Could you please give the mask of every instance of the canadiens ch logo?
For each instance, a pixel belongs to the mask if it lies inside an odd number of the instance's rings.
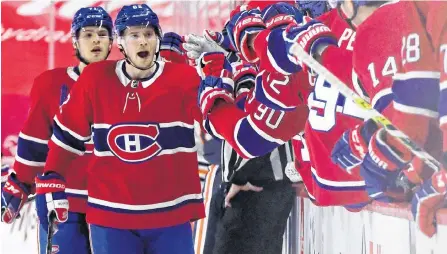
[[[138,124],[122,124],[111,126],[107,135],[107,142],[111,152],[120,159],[126,162],[133,163],[143,162],[152,158],[158,154],[162,149],[160,145],[156,141],[159,134],[159,128],[157,124]]]

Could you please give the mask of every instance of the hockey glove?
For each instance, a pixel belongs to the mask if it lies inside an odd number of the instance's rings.
[[[198,100],[198,105],[204,118],[206,117],[213,107],[218,99],[222,99],[228,103],[234,103],[233,89],[234,91],[234,84],[232,79],[224,78],[226,79],[211,76],[207,76],[204,80],[201,81],[199,89]]]
[[[232,68],[229,62],[226,58],[224,53],[220,52],[207,52],[202,54],[198,61],[196,68],[199,75],[203,80],[207,76],[211,76],[225,78],[232,78]]]
[[[447,179],[447,173],[444,168],[434,174],[433,174],[432,178],[427,180],[421,185],[419,190],[415,194],[411,202],[411,210],[415,221],[417,226],[421,232],[430,237],[432,237],[436,232],[436,226],[435,219],[437,210],[445,206],[447,201],[446,197]]]
[[[249,62],[254,63],[258,61],[259,59],[255,52],[250,48],[249,43],[249,37],[254,36],[265,29],[265,26],[262,20],[261,16],[261,12],[257,9],[250,10],[248,11],[243,9],[243,7],[237,7],[230,15],[230,20],[226,28],[231,42],[235,48],[239,51],[244,59]]]
[[[4,186],[8,179],[9,173],[9,166],[5,165],[2,165],[1,172],[1,188],[2,190]],[[3,203],[3,200],[2,201]]]
[[[173,32],[169,32],[165,34],[164,35],[161,42],[160,50],[160,54],[165,60],[176,63],[187,63],[187,60],[186,55],[182,47],[183,40],[181,36]]]
[[[356,126],[352,129],[344,132],[341,138],[337,141],[332,150],[331,155],[332,162],[349,173],[351,173],[352,169],[362,163],[363,159],[368,151],[368,145],[371,138],[374,133],[378,130],[378,125],[372,120],[370,119],[365,122]]]
[[[62,223],[67,221],[68,217],[68,213],[69,205],[65,191],[65,180],[62,176],[54,172],[52,172],[46,175],[40,175],[35,178],[36,186],[36,202],[37,214],[40,222],[44,225],[49,223],[49,218],[51,213],[54,213],[55,215],[56,222]]]
[[[203,36],[208,40],[215,43],[228,52],[235,52],[236,50],[231,43],[225,26],[229,23],[225,24],[224,30],[223,30],[221,34],[220,32],[216,32],[206,29],[203,32]]]
[[[245,61],[241,61],[232,65],[233,69],[233,78],[235,86],[234,93],[236,104],[240,110],[244,110],[246,101],[251,89],[255,86],[255,78],[257,74],[257,70],[255,66]]]
[[[272,30],[276,28],[283,28],[287,27],[291,23],[301,23],[303,16],[301,12],[295,7],[287,3],[280,2],[271,5],[262,11],[262,17],[263,21],[266,26],[266,28]]]
[[[307,67],[295,56],[291,54],[297,46],[301,46],[304,50],[312,56],[318,55],[317,54],[328,45],[333,45],[337,46],[337,42],[336,38],[329,28],[326,25],[319,21],[304,17],[302,23],[298,25],[294,24],[290,24],[285,30],[283,34],[284,39],[289,61],[296,65],[300,65],[302,68],[306,69]]]
[[[185,36],[185,42],[182,47],[186,50],[188,58],[194,59],[198,59],[203,53],[208,52],[222,52],[226,54],[228,53],[221,47],[216,43],[207,39],[203,36],[193,35],[195,34],[190,34]]]
[[[364,178],[367,192],[371,198],[384,202],[392,202],[397,199],[401,199],[405,194],[401,188],[400,191],[396,184],[400,171],[407,167],[412,158],[411,152],[392,136],[388,135],[384,129],[379,129],[373,136],[370,141],[368,148],[368,153],[366,154],[360,169],[360,175]]]
[[[9,224],[13,222],[15,218],[19,216],[20,210],[27,201],[30,193],[30,186],[19,181],[14,173],[11,173],[7,179],[7,180],[2,188],[2,204],[1,211],[2,221]],[[3,182],[3,175],[2,180]]]

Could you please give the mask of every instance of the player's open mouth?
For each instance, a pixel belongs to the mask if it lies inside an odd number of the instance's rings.
[[[98,53],[102,51],[100,47],[94,47],[91,51],[91,52],[96,53]]]
[[[149,51],[141,51],[137,53],[138,56],[142,58],[145,58],[149,56]]]

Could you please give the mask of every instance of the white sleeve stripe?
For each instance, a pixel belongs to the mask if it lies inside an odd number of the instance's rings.
[[[194,125],[192,124],[185,123],[180,121],[174,121],[176,122],[161,123],[158,125],[162,128],[175,127],[183,127],[191,129],[194,129]],[[93,128],[98,129],[109,129],[112,125],[104,123],[94,123],[93,126]]]
[[[440,74],[439,72],[425,71],[410,71],[412,72],[402,73],[396,73],[393,77],[394,80],[404,80],[418,78],[427,78],[438,79],[440,78]]]
[[[71,147],[65,144],[59,140],[57,138],[55,135],[52,135],[51,140],[57,145],[65,150],[78,155],[82,156],[85,153],[81,151]]]
[[[45,162],[38,162],[27,160],[22,158],[17,154],[16,153],[15,160],[25,165],[35,167],[43,167],[45,166]]]
[[[114,156],[112,152],[108,151],[97,151],[95,148],[93,152],[94,154],[95,155],[99,157]]]
[[[94,123],[93,126],[93,128],[98,129],[108,129],[112,126],[110,124],[100,123]]]
[[[47,145],[49,140],[46,140],[30,136],[25,134],[21,132],[19,133],[19,137],[29,141],[32,141],[38,143]]]
[[[438,112],[426,109],[415,107],[400,104],[394,101],[393,104],[394,108],[399,111],[406,113],[425,116],[432,118],[436,118],[439,116]]]
[[[385,96],[391,94],[392,94],[392,89],[390,88],[386,88],[381,90],[373,97],[371,105],[373,106],[371,107],[375,107],[375,105],[379,100],[380,99]]]
[[[182,196],[170,201],[163,202],[159,203],[143,205],[135,205],[127,204],[112,202],[91,197],[92,196],[88,197],[88,202],[91,203],[100,205],[113,208],[125,209],[126,210],[140,211],[158,209],[170,207],[177,205],[185,201],[192,200],[198,200],[203,199],[203,198],[202,194],[188,194],[183,196]]]
[[[191,129],[194,129],[194,125],[192,124],[188,124],[183,122],[177,121],[174,122],[162,123],[161,123],[158,125],[162,128],[175,127],[183,127]]]
[[[447,116],[441,116],[439,119],[440,125],[442,125],[446,123],[447,123]]]
[[[317,181],[323,184],[328,186],[341,187],[360,187],[365,186],[365,182],[363,181],[333,181],[326,179],[320,177],[315,169],[316,168],[311,167],[312,174],[316,177]]]
[[[166,155],[166,154],[170,155],[171,154],[175,154],[180,152],[191,153],[197,152],[197,147],[195,146],[191,148],[182,147],[178,147],[174,149],[163,149],[158,155],[158,156],[162,155]]]
[[[90,138],[91,140],[91,135],[86,137],[84,136],[82,136],[71,130],[65,126],[61,124],[56,115],[54,118],[54,120],[61,129],[67,132],[72,136],[79,140],[84,141],[84,142],[89,140]]]
[[[240,129],[240,126],[243,120],[243,118],[236,123],[236,124],[234,132],[234,139],[236,143],[236,144],[243,154],[248,158],[253,158],[256,157],[252,155],[247,151],[245,149],[240,143],[237,137]]]
[[[74,189],[70,188],[66,188],[65,191],[67,193],[82,195],[88,195],[88,190]]]
[[[447,81],[444,81],[440,83],[440,90],[442,90],[447,89]]]
[[[280,145],[281,145],[286,142],[284,141],[283,140],[274,138],[269,135],[256,126],[256,125],[251,118],[251,116],[250,114],[247,118],[247,120],[250,125],[257,133],[259,135],[265,139],[266,140],[270,142],[276,143]]]

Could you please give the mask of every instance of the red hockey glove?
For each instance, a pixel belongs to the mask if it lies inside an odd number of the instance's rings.
[[[47,175],[40,175],[35,178],[36,186],[36,204],[37,212],[40,222],[45,225],[49,222],[49,217],[51,213],[54,213],[55,215],[56,222],[62,223],[67,221],[68,217],[68,213],[69,205],[65,191],[65,179],[60,175],[56,173],[50,173]]]
[[[187,64],[188,62],[185,51],[182,46],[183,40],[181,36],[177,34],[172,32],[169,32],[165,34],[164,35],[161,42],[160,51],[160,55],[167,61],[177,63],[183,63]]]
[[[201,81],[199,89],[198,100],[198,105],[204,118],[206,117],[213,107],[218,99],[222,99],[228,103],[234,103],[234,98],[233,94],[234,86],[233,80],[227,78],[225,79],[211,76],[207,76],[204,80]]]
[[[247,61],[253,63],[257,62],[259,59],[258,57],[248,44],[248,40],[250,36],[258,33],[265,29],[265,26],[262,20],[261,16],[261,12],[257,9],[247,11],[240,8],[242,7],[237,7],[232,12],[230,16],[230,20],[227,26],[227,30],[229,35],[230,40],[234,47],[241,53],[243,58]]]
[[[198,65],[196,67],[199,75],[203,80],[206,76],[210,76],[226,78],[232,78],[232,68],[229,62],[226,58],[224,53],[220,52],[207,52],[202,54],[198,61]]]
[[[236,104],[239,109],[244,110],[248,95],[249,95],[251,90],[255,84],[255,78],[257,74],[257,70],[255,66],[245,61],[241,61],[233,64],[233,79],[235,84],[235,88],[234,92]]]
[[[20,210],[27,201],[30,193],[30,187],[27,185],[19,181],[13,172],[9,176],[2,189],[2,197],[1,205],[2,203],[1,212],[1,217],[2,221],[9,224],[13,222],[19,215]]]
[[[263,21],[268,29],[272,30],[278,28],[284,28],[291,23],[297,24],[302,22],[303,15],[297,8],[292,5],[283,2],[279,2],[271,5],[262,11],[262,17]]]
[[[301,60],[294,55],[289,52],[293,52],[295,47],[299,45],[308,53],[312,56],[318,53],[318,51],[325,47],[327,45],[333,45],[337,46],[337,42],[336,38],[329,28],[324,24],[319,21],[310,19],[309,17],[303,17],[303,23],[298,25],[294,24],[290,24],[285,30],[283,35],[285,42],[289,60],[293,63],[299,65],[304,68],[307,68],[301,61]]]
[[[364,123],[357,125],[352,129],[344,132],[341,138],[337,141],[332,150],[331,155],[332,162],[336,164],[341,168],[345,170],[350,174],[352,169],[361,164],[365,156],[368,151],[368,146],[371,138],[374,133],[378,130],[378,126],[373,120],[369,119]]]
[[[406,193],[396,184],[401,170],[407,167],[413,156],[410,151],[397,140],[397,139],[386,133],[385,129],[381,129],[373,135],[370,141],[367,154],[366,154],[360,169],[360,175],[364,178],[367,192],[371,198],[384,202],[393,202],[397,199],[406,198]],[[403,195],[396,195],[399,194],[400,193]]]
[[[420,231],[431,238],[436,232],[436,228],[435,219],[437,210],[445,206],[446,202],[447,174],[446,169],[441,169],[438,173],[433,174],[432,178],[427,180],[421,185],[419,190],[415,194],[411,203],[411,208],[413,216]]]

